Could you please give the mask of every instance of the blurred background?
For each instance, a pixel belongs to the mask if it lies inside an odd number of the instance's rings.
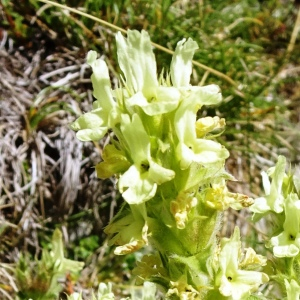
[[[90,110],[93,101],[90,77],[91,71],[85,62],[87,50],[96,50],[108,64],[113,87],[117,86],[119,70],[117,63],[115,39],[115,29],[65,9],[34,0],[0,0],[0,299],[14,299],[18,291],[20,296],[20,282],[15,273],[21,253],[27,257],[29,273],[34,269],[34,259],[40,257],[42,248],[51,250],[51,237],[55,228],[61,229],[65,246],[65,254],[68,258],[85,262],[84,269],[79,278],[68,273],[61,283],[66,294],[83,289],[88,295],[88,290],[98,286],[99,282],[113,281],[122,291],[132,282],[130,273],[140,254],[117,257],[113,254],[113,248],[106,245],[106,237],[103,230],[123,201],[115,189],[115,179],[100,180],[95,177],[94,167],[101,159],[102,148],[109,140],[110,134],[98,143],[80,142],[68,125],[82,113]],[[226,130],[217,140],[228,148],[231,154],[226,167],[238,180],[229,184],[230,189],[254,197],[262,194],[260,172],[274,165],[279,154],[285,155],[293,167],[299,165],[300,135],[300,49],[299,36],[300,26],[299,1],[285,0],[243,0],[239,1],[227,0],[150,0],[62,0],[58,2],[106,21],[123,29],[147,30],[153,42],[174,51],[177,42],[183,38],[192,37],[200,46],[193,60],[214,70],[195,65],[193,70],[191,83],[195,85],[218,84],[222,90],[223,102],[217,107],[202,108],[198,116],[212,116],[217,115],[226,119]],[[225,216],[223,235],[230,234],[235,223],[243,226],[244,234],[251,231],[244,243],[256,248],[261,246],[256,240],[257,234],[248,224],[247,211],[239,213],[229,211]],[[154,48],[159,72],[163,69],[168,70],[171,59],[171,54]],[[32,282],[31,289],[43,289],[40,280],[39,284]]]

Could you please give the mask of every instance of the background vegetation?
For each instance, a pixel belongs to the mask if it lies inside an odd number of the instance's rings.
[[[85,262],[85,266],[80,278],[68,273],[62,279],[63,294],[83,289],[86,296],[91,288],[97,287],[100,282],[112,281],[121,293],[125,293],[132,279],[130,273],[138,256],[115,257],[111,248],[107,246],[103,229],[122,201],[116,192],[114,179],[102,181],[96,178],[93,166],[101,160],[101,151],[104,144],[108,142],[109,135],[98,144],[79,142],[68,126],[79,114],[90,109],[93,100],[90,79],[91,71],[85,63],[86,51],[95,49],[108,63],[113,84],[117,84],[118,70],[114,37],[116,31],[110,27],[70,11],[34,0],[13,1],[1,0],[0,13],[0,225],[0,299],[14,299],[15,295],[26,298],[26,292],[14,270],[28,271],[32,277],[26,288],[42,293],[46,287],[40,284],[42,276],[46,286],[51,280],[51,268],[41,275],[37,267],[43,249],[52,250],[51,238],[55,228],[61,229],[65,246],[65,254],[68,258]],[[272,0],[268,1],[248,0],[235,1],[219,0],[158,0],[150,1],[134,0],[62,0],[57,2],[72,7],[125,29],[144,29],[148,31],[153,42],[173,51],[179,39],[190,37],[197,41],[199,48],[194,59],[205,66],[195,66],[192,76],[193,84],[218,84],[221,88],[224,100],[220,106],[203,110],[202,115],[217,115],[226,118],[227,127],[220,140],[231,152],[227,167],[239,181],[231,184],[231,188],[254,197],[261,193],[259,172],[273,164],[279,154],[285,155],[293,165],[299,163],[300,135],[300,63],[300,49],[298,32],[300,27],[299,2],[290,0]],[[221,235],[229,235],[235,223],[243,226],[245,235],[250,228],[245,210],[238,215],[229,213]],[[171,57],[169,53],[155,49],[159,71],[168,68]],[[252,232],[245,241],[255,248],[259,247],[258,235]],[[22,252],[21,266],[18,262]]]

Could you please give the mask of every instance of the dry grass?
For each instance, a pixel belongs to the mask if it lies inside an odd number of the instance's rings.
[[[36,52],[19,47],[13,46],[12,40],[6,36],[1,42],[0,55],[0,160],[0,170],[1,174],[0,185],[0,261],[11,264],[17,261],[20,251],[29,252],[33,255],[39,255],[41,250],[41,242],[49,242],[53,228],[57,225],[62,227],[66,244],[78,243],[79,240],[92,234],[99,236],[102,244],[105,238],[102,229],[114,212],[116,194],[113,180],[99,182],[95,176],[93,166],[100,161],[101,144],[83,143],[76,138],[75,133],[67,127],[82,110],[89,110],[92,102],[89,77],[90,73],[85,62],[84,55],[78,50],[61,49],[55,53],[45,53],[44,46]],[[0,269],[1,284],[0,289],[0,298],[7,297],[11,289],[16,290],[10,267],[2,265]]]

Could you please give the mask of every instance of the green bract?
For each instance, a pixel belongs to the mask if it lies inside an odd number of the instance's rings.
[[[293,279],[289,282],[289,281],[285,279],[284,281],[287,292],[287,300],[295,300],[299,299],[300,295],[300,287],[298,283]]]
[[[61,282],[65,282],[66,274],[72,274],[72,276],[78,273],[82,270],[85,263],[65,258],[64,253],[65,248],[63,244],[62,233],[57,227],[53,233],[51,244],[53,249],[50,251],[45,248],[42,249],[42,254],[40,260],[35,257],[34,261],[27,256],[21,254],[15,270],[16,282],[18,289],[18,296],[14,299],[50,300],[59,298],[59,295],[63,288],[60,284]]]
[[[130,163],[127,158],[124,151],[111,144],[107,144],[102,152],[102,156],[103,162],[100,163],[96,165],[97,176],[103,179],[111,177],[111,176],[123,173],[130,167]]]
[[[145,203],[138,205],[132,205],[130,210],[127,205],[122,207],[118,214],[113,218],[109,225],[105,228],[105,232],[110,236],[110,240],[109,244],[114,244],[119,245],[115,250],[115,254],[120,255],[131,253],[141,248],[148,243],[148,225],[146,219],[146,212]]]

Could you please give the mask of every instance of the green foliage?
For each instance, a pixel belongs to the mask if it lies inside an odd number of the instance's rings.
[[[19,291],[18,294],[19,299],[50,299],[55,299],[62,288],[57,283],[52,285],[53,279],[58,271],[58,267],[53,260],[48,260],[49,256],[47,254],[43,254],[41,261],[37,260],[31,261],[28,254],[25,256],[21,255],[16,268],[16,278]]]
[[[92,235],[82,239],[79,241],[79,245],[75,248],[75,256],[79,259],[85,260],[86,259],[91,255],[92,255],[95,250],[99,247],[99,237],[94,235]]]
[[[15,272],[16,279],[19,292],[18,293],[18,299],[23,300],[33,299],[36,300],[52,300],[57,299],[59,292],[61,292],[62,288],[58,281],[60,279],[64,279],[68,273],[78,273],[83,267],[84,263],[71,260],[64,258],[64,249],[62,241],[62,233],[57,229],[53,232],[52,243],[52,251],[49,251],[43,248],[42,256],[39,261],[36,257],[33,261],[28,254],[21,254]]]

